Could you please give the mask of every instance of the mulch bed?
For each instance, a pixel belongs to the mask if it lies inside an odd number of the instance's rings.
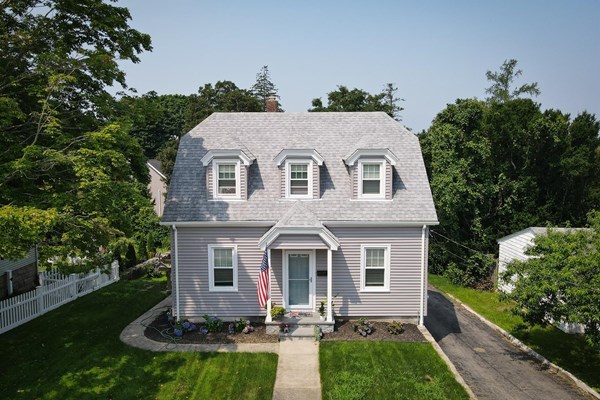
[[[254,332],[248,334],[240,333],[231,334],[227,333],[228,321],[223,324],[223,331],[203,334],[198,331],[184,333],[183,337],[177,338],[177,343],[186,344],[216,344],[239,343],[275,343],[279,341],[279,335],[267,335],[265,325],[261,323],[255,323],[251,324],[256,328]],[[160,333],[168,329],[172,336],[172,330],[167,318],[166,312],[162,312],[145,328],[144,335],[149,339],[160,342],[172,343],[172,339],[164,336]],[[204,324],[196,324],[200,327]]]
[[[426,342],[426,340],[415,324],[404,323],[404,332],[397,335],[390,334],[387,330],[388,322],[372,321],[372,333],[364,337],[353,330],[355,321],[337,320],[334,333],[324,333],[322,341],[347,341],[352,340],[361,341],[387,341],[410,342]],[[228,322],[224,322],[222,332],[203,334],[197,330],[185,333],[182,337],[176,339],[178,343],[187,344],[215,344],[238,343],[275,343],[279,341],[279,335],[266,334],[266,326],[262,323],[253,323],[255,331],[248,334],[241,333],[229,334],[227,330]],[[151,323],[147,324],[144,335],[151,340],[167,343],[173,343],[171,338],[163,336],[161,332],[172,332],[171,326],[168,321],[166,312],[160,312]],[[204,324],[197,324],[199,328]]]
[[[404,332],[396,335],[390,334],[387,329],[388,322],[372,321],[372,333],[364,337],[354,331],[354,323],[357,321],[340,320],[336,320],[335,332],[331,333],[325,333],[322,340],[325,341],[346,341],[350,340],[365,341],[388,341],[411,342],[425,342],[427,341],[418,329],[416,325],[407,323],[403,324]]]

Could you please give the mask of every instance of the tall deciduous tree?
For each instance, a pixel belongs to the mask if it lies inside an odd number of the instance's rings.
[[[143,154],[138,144],[118,125],[102,127],[113,113],[115,102],[105,88],[114,84],[125,86],[125,74],[119,67],[118,60],[139,61],[138,53],[151,49],[149,36],[132,29],[128,24],[131,17],[127,9],[108,4],[101,0],[5,0],[0,11],[0,147],[0,221],[3,230],[0,240],[0,255],[13,257],[25,254],[31,245],[39,243],[42,263],[54,256],[61,260],[75,256],[91,261],[99,257],[98,249],[108,247],[120,238],[135,239],[137,218],[152,206],[144,195],[147,178]]]
[[[514,59],[505,60],[501,67],[499,72],[486,71],[486,78],[493,84],[490,87],[486,89],[486,93],[490,94],[489,101],[505,102],[509,100],[518,98],[524,94],[532,96],[538,96],[540,93],[537,82],[522,85],[518,88],[512,89],[512,85],[516,79],[522,75],[522,69],[516,69],[518,61]]]
[[[575,226],[584,224],[588,211],[599,208],[600,166],[600,139],[598,135],[600,125],[593,115],[584,112],[571,121],[569,116],[554,110],[541,111],[540,106],[529,99],[515,99],[504,102],[485,102],[471,99],[458,101],[450,105],[435,118],[430,128],[419,136],[441,225],[433,231],[430,265],[435,272],[445,272],[449,266],[469,264],[477,254],[496,253],[496,239],[529,226],[552,224],[563,225],[569,222]],[[458,283],[466,281],[453,269],[452,274]],[[481,269],[488,270],[487,262],[480,262]]]
[[[338,90],[327,93],[328,104],[325,106],[320,98],[316,98],[312,100],[312,107],[307,111],[314,112],[358,112],[381,111],[385,112],[393,118],[400,119],[398,114],[403,108],[399,106],[399,102],[404,100],[396,97],[395,93],[397,90],[391,83],[386,85],[385,89],[380,93],[374,95],[357,88],[350,90],[345,86],[338,86]]]
[[[508,265],[503,279],[509,280],[514,278],[514,290],[507,296],[516,302],[515,313],[519,314],[526,321],[532,324],[546,324],[552,321],[581,324],[585,326],[586,339],[593,345],[600,349],[600,212],[594,212],[589,215],[589,229],[564,232],[556,231],[550,228],[547,234],[534,237],[534,246],[526,252],[532,257],[525,261],[514,261]]]

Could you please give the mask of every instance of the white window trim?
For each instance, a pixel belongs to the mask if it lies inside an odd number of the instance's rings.
[[[215,244],[216,245],[208,244],[208,266],[209,288],[209,292],[238,292],[238,260],[237,245],[233,244],[229,245]],[[214,249],[232,249],[233,280],[233,287],[214,286]]]
[[[223,159],[219,160],[213,160],[213,196],[215,199],[226,200],[233,199],[237,200],[241,199],[241,174],[240,159]],[[219,194],[219,164],[235,164],[236,168],[235,169],[236,191],[236,195],[224,194]]]
[[[313,199],[313,184],[314,186],[313,178],[313,161],[304,159],[286,159],[285,166],[285,172],[286,198],[299,199]],[[290,164],[304,164],[308,166],[308,193],[305,195],[295,195],[291,194],[291,171]]]
[[[361,265],[360,282],[361,292],[390,292],[390,272],[391,248],[391,244],[369,244],[367,245],[361,245]],[[380,287],[366,287],[366,249],[380,249],[382,248],[386,250],[385,255],[385,259],[384,286]]]
[[[365,159],[367,160],[360,160],[358,163],[358,191],[357,198],[362,199],[385,199],[386,191],[386,161],[378,159],[371,160]],[[363,194],[363,164],[380,164],[380,194]]]

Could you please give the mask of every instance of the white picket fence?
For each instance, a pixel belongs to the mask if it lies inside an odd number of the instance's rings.
[[[77,274],[65,275],[55,271],[43,271],[39,272],[40,285],[33,290],[0,302],[0,334],[22,324],[75,299],[119,280],[119,264],[115,260],[110,267],[108,273],[102,273],[99,268],[86,274]]]

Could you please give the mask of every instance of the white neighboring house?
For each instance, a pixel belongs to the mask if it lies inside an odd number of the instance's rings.
[[[533,246],[533,239],[539,235],[546,235],[548,228],[544,227],[529,227],[525,229],[504,237],[498,240],[499,248],[498,289],[503,292],[508,293],[512,292],[514,285],[511,281],[504,281],[501,277],[506,270],[508,263],[514,260],[524,261],[532,257],[526,254],[526,251]],[[579,324],[568,324],[560,323],[558,328],[567,333],[584,333],[584,326]],[[555,231],[562,232],[566,232],[574,230],[574,228],[551,228]]]
[[[161,162],[155,159],[150,159],[147,163],[151,179],[149,184],[149,188],[154,204],[154,209],[159,217],[163,214],[166,191],[167,191],[166,176],[162,173],[161,168]]]

